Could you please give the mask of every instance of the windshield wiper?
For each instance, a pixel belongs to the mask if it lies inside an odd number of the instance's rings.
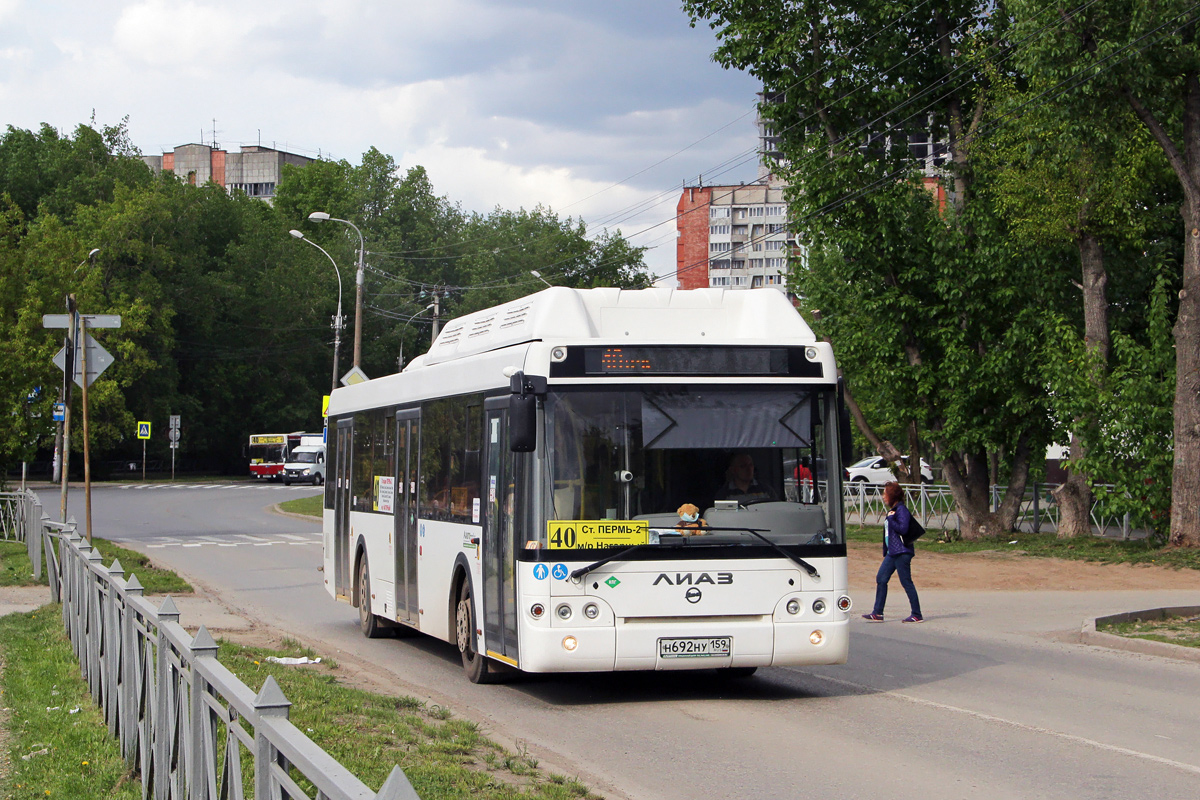
[[[631,553],[642,548],[652,546],[660,548],[661,544],[651,545],[647,543],[633,545],[618,552],[584,567],[579,568],[570,573],[569,577],[573,580],[579,580],[590,572],[615,560],[618,560]]]
[[[586,566],[574,570],[569,577],[573,580],[578,580],[600,567],[645,547],[672,547],[706,545],[711,543],[706,542],[696,542],[694,537],[681,537],[678,543],[639,544],[628,547]],[[705,527],[704,531],[725,532],[730,531],[747,532],[760,539],[782,555],[802,567],[812,577],[819,580],[820,574],[816,568],[804,560],[790,553],[762,534],[767,530],[738,527]],[[712,543],[715,547],[720,543]]]
[[[811,577],[820,580],[820,574],[815,567],[801,558],[790,553],[764,535],[763,532],[771,532],[767,529],[755,529],[747,527],[709,527],[702,529],[708,531],[737,531],[750,533],[764,542],[782,555],[805,569]]]

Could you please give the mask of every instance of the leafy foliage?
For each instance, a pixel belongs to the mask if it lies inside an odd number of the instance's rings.
[[[104,474],[108,463],[141,458],[134,423],[148,419],[162,432],[170,414],[182,415],[182,457],[211,469],[244,472],[243,446],[250,432],[319,429],[321,398],[331,384],[332,323],[339,295],[337,274],[324,255],[287,235],[295,227],[330,254],[340,270],[346,327],[338,375],[350,368],[358,237],[346,224],[307,222],[308,213],[319,210],[359,226],[366,243],[361,366],[372,377],[394,372],[402,336],[408,360],[429,347],[429,314],[420,312],[437,293],[443,318],[536,291],[542,284],[528,274],[536,268],[565,285],[645,285],[643,253],[612,231],[590,239],[584,225],[544,209],[468,214],[435,192],[423,167],[399,173],[393,158],[371,147],[359,163],[317,161],[303,168],[286,167],[273,206],[212,184],[193,186],[168,174],[154,176],[141,160],[122,125],[101,130],[82,124],[70,138],[45,125],[36,133],[9,127],[0,140],[0,411],[11,423],[0,427],[0,476],[17,460],[48,459],[54,433],[50,405],[58,399],[61,373],[50,363],[63,338],[42,328],[43,314],[64,312],[65,295],[73,293],[85,314],[121,314],[122,328],[90,332],[116,359],[89,389],[89,429],[94,474]],[[72,449],[82,451],[79,390],[73,393]],[[165,436],[149,441],[150,458],[169,457]]]

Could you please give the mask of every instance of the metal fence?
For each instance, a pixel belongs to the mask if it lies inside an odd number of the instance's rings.
[[[0,494],[0,524],[5,538],[26,540],[38,578],[44,552],[52,601],[61,602],[66,631],[88,686],[126,760],[140,772],[143,798],[165,800],[420,800],[398,765],[377,794],[288,721],[290,704],[272,676],[255,693],[217,660],[217,645],[203,625],[193,637],[179,623],[180,612],[169,596],[156,608],[145,597],[136,575],[126,576],[118,560],[106,568],[99,553],[80,536],[73,519],[64,524],[48,520],[32,492]]]
[[[949,486],[940,484],[903,484],[910,510],[926,529],[961,530],[961,523]],[[1054,533],[1058,530],[1059,508],[1051,493],[1059,484],[1035,483],[1027,486],[1016,515],[1015,530],[1028,533]],[[843,503],[848,523],[882,525],[888,511],[882,496],[882,485],[860,483],[843,484]],[[1119,515],[1108,510],[1108,499],[1115,490],[1112,486],[1093,487],[1094,500],[1090,511],[1093,535],[1126,540],[1145,537],[1148,531],[1131,527],[1129,514]],[[996,485],[991,487],[991,508],[998,509],[1008,487]]]

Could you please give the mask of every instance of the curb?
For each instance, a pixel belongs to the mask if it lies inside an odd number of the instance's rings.
[[[296,513],[282,510],[280,504],[276,503],[268,507],[271,512],[278,515],[294,519],[301,520],[316,524],[322,524],[322,517],[317,517],[310,515]]]
[[[1188,606],[1150,609],[1141,611],[1122,613],[1084,620],[1081,628],[1080,641],[1085,644],[1136,653],[1163,657],[1200,663],[1200,648],[1196,648],[1149,640],[1104,633],[1097,630],[1097,624],[1163,619],[1168,616],[1193,616],[1200,615],[1200,606]]]

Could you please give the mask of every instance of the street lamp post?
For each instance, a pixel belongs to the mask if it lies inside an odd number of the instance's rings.
[[[544,283],[549,287],[553,288],[553,284],[549,283],[546,279],[542,277],[541,273],[537,270],[530,270],[530,274],[537,278],[539,280]]]
[[[358,234],[360,245],[358,252],[358,257],[356,277],[355,320],[354,336],[353,363],[354,367],[360,366],[362,329],[361,324],[363,298],[364,268],[364,255],[365,251],[362,233],[356,225],[348,220],[331,217],[327,212],[315,211],[309,214],[309,220],[316,222],[329,221],[341,222],[350,226]]]
[[[338,383],[340,338],[340,331],[344,324],[342,313],[342,283],[339,270],[335,261],[326,251],[314,242],[305,238],[304,233],[294,229],[289,231],[290,235],[311,245],[322,252],[330,261],[334,268],[338,283],[338,298],[337,313],[333,320],[334,338],[333,370],[332,372],[331,391],[337,388]]]
[[[434,308],[435,304],[430,302],[424,309],[409,317],[401,328],[400,339],[400,344],[398,360],[398,371],[402,371],[404,363],[403,354],[403,346],[404,342],[403,338],[404,332],[408,325],[426,311]]]

